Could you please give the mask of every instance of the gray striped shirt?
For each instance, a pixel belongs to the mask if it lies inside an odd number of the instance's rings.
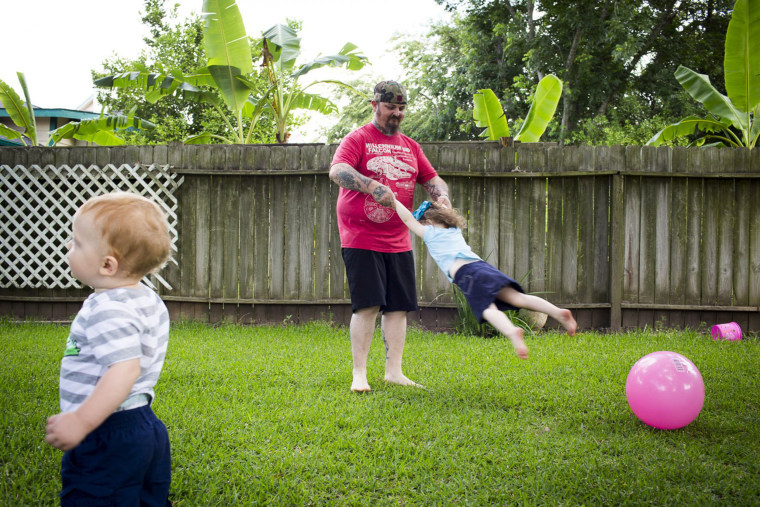
[[[76,410],[93,391],[97,383],[109,367],[116,363],[136,358],[140,360],[140,374],[124,404],[140,394],[146,394],[153,400],[154,388],[162,369],[168,344],[169,316],[165,304],[154,291],[141,284],[139,288],[119,288],[93,293],[87,298],[72,324],[61,365],[60,382],[60,403],[62,413]]]

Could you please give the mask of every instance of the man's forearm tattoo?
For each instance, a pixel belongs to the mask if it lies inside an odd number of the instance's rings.
[[[381,185],[377,187],[372,191],[372,195],[375,200],[379,202],[383,196],[387,193],[389,189],[385,186]]]
[[[337,182],[340,187],[361,192],[365,191],[372,180],[362,175],[355,171],[347,171],[341,171],[337,176]]]
[[[436,200],[443,195],[448,197],[448,191],[447,186],[433,183],[427,182],[423,184],[423,186],[432,198]]]

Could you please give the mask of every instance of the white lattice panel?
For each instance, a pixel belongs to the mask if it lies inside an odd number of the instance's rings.
[[[0,165],[0,288],[82,288],[81,283],[71,276],[66,257],[67,243],[71,237],[71,223],[76,210],[88,199],[94,196],[121,190],[140,194],[156,202],[167,214],[172,240],[172,250],[177,252],[177,200],[174,193],[184,180],[182,176],[171,172],[168,165],[133,166],[127,165],[115,166],[110,164],[103,167],[78,165],[71,166],[33,165],[29,167]],[[158,274],[150,276],[167,289],[172,287]],[[147,277],[143,280],[153,287],[151,280]]]

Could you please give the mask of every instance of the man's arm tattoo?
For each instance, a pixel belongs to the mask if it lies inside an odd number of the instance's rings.
[[[375,189],[372,193],[374,199],[379,202],[383,196],[387,193],[388,189],[387,187],[383,185],[379,185],[379,186],[375,188]]]
[[[355,171],[344,170],[337,174],[337,179],[336,183],[341,187],[350,190],[365,192],[371,181],[371,179],[364,176]]]
[[[438,184],[428,181],[430,182],[423,183],[423,186],[430,195],[432,199],[436,200],[443,195],[448,196],[448,187],[444,184]]]

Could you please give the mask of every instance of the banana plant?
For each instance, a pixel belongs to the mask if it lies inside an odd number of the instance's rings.
[[[95,143],[102,146],[121,145],[125,142],[113,133],[117,130],[131,128],[141,128],[145,129],[154,128],[153,124],[134,116],[134,110],[128,115],[101,115],[100,119],[66,123],[61,127],[50,132],[51,144],[55,146],[63,139],[79,139]],[[38,142],[37,136],[36,119],[23,72],[17,72],[18,78],[27,101],[22,101],[19,95],[6,83],[0,80],[0,102],[9,114],[12,121],[24,130],[20,132],[0,123],[0,133],[9,139],[19,139],[24,141],[24,135],[28,138],[31,146],[37,146]]]
[[[10,139],[19,139],[24,141],[24,135],[28,138],[32,146],[37,146],[37,136],[36,121],[25,78],[23,73],[17,72],[18,78],[26,100],[24,102],[21,97],[7,84],[0,79],[0,102],[6,110],[14,124],[23,129],[21,132],[15,130],[5,125],[0,124],[0,134]]]
[[[176,68],[166,73],[151,72],[141,65],[133,70],[101,78],[94,81],[95,86],[106,88],[130,88],[142,90],[147,101],[155,102],[168,95],[176,95],[185,100],[199,101],[210,105],[218,112],[230,131],[230,136],[226,137],[205,133],[189,137],[183,141],[187,144],[207,143],[214,140],[229,144],[249,144],[258,119],[265,105],[252,95],[256,87],[249,77],[253,70],[250,45],[241,14],[235,0],[204,0],[202,8],[203,28],[203,42],[207,57],[206,66],[186,75]],[[244,118],[250,121],[246,132]]]
[[[563,86],[560,79],[551,74],[544,77],[538,84],[532,100],[530,108],[520,130],[513,140],[524,142],[537,142],[545,131],[555,112],[561,96]],[[473,117],[477,126],[485,129],[479,136],[492,140],[498,140],[503,137],[510,137],[510,130],[503,109],[497,97],[491,89],[481,89],[473,96],[474,102]]]
[[[753,148],[757,143],[760,132],[760,122],[756,121],[760,102],[760,13],[760,0],[738,0],[735,4],[725,39],[724,74],[727,95],[723,95],[713,87],[708,77],[683,66],[679,66],[675,73],[676,79],[687,92],[707,109],[708,115],[703,117],[690,116],[664,128],[648,141],[647,145],[658,146],[681,137],[697,135],[696,139],[690,142],[690,146],[725,146]]]
[[[299,84],[299,78],[316,69],[323,67],[344,67],[348,70],[361,70],[368,62],[367,58],[359,53],[357,46],[347,42],[338,53],[333,55],[321,56],[308,63],[297,65],[296,60],[300,52],[300,39],[295,30],[282,24],[278,24],[265,31],[261,39],[263,59],[262,65],[266,70],[271,93],[267,99],[267,105],[272,112],[276,122],[278,143],[286,143],[289,136],[288,125],[292,110],[302,109],[327,114],[338,112],[337,106],[328,98],[305,91],[320,83],[342,86],[360,94],[355,88],[343,82],[335,80],[316,80],[302,87]]]

